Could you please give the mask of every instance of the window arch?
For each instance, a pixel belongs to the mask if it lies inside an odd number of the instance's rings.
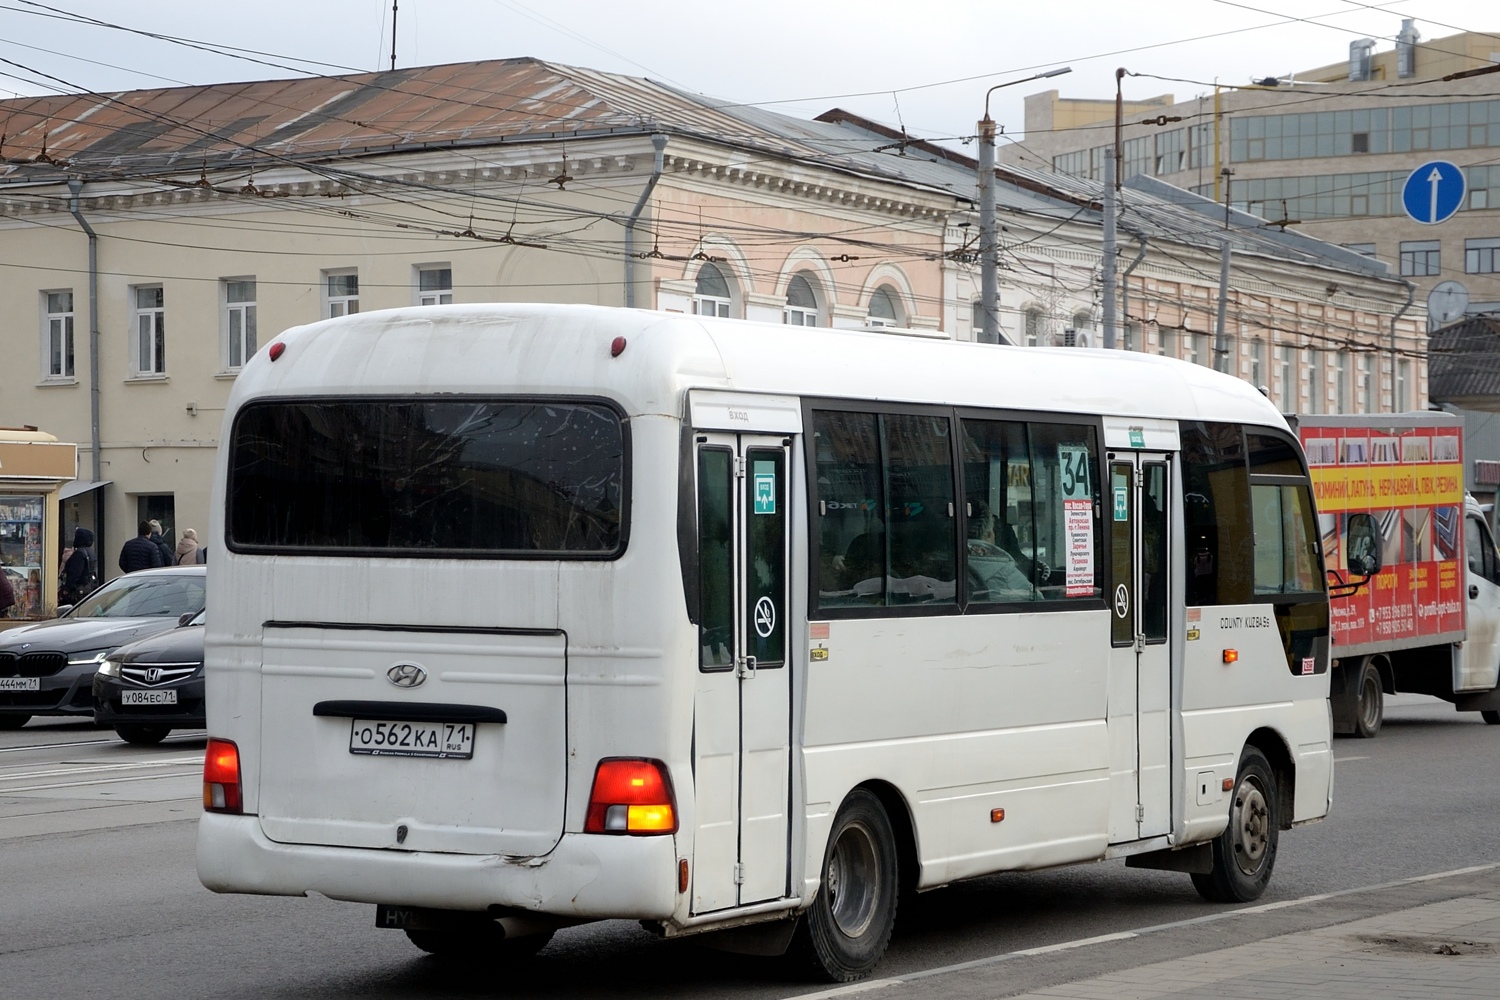
[[[867,322],[870,327],[900,327],[905,325],[900,294],[894,287],[888,284],[882,284],[872,293],[868,307]]]
[[[1091,331],[1093,328],[1093,318],[1090,310],[1078,310],[1072,316],[1072,320],[1071,325],[1075,331]]]
[[[806,326],[820,326],[818,300],[811,281],[805,273],[798,273],[791,278],[787,287],[787,303],[784,313],[784,322],[789,325]]]
[[[1024,333],[1026,346],[1037,346],[1041,341],[1043,330],[1043,313],[1039,307],[1033,305],[1025,308],[1024,313]]]
[[[731,316],[732,297],[730,287],[722,271],[713,262],[704,262],[697,274],[694,297],[694,313],[698,315],[726,317]]]

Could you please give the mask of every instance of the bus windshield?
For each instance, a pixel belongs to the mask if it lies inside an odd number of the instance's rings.
[[[304,401],[270,401],[249,405],[237,417],[232,434],[228,496],[229,546],[236,551],[317,552],[422,555],[613,558],[624,547],[625,427],[615,411],[603,403],[361,397]]]

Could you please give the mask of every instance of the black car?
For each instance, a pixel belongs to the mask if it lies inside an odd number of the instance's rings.
[[[205,565],[194,565],[139,571],[113,580],[55,619],[0,632],[0,729],[19,729],[34,715],[94,715],[93,676],[107,654],[126,644],[175,627],[184,614],[197,614],[205,605]]]
[[[173,728],[203,728],[206,724],[204,702],[204,613],[200,611],[181,626],[123,646],[108,655],[94,677],[92,688],[95,706],[94,715],[96,725],[112,727],[127,742],[143,745],[158,744]]]

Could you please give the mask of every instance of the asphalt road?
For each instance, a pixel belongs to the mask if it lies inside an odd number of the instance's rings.
[[[632,923],[619,921],[562,930],[535,960],[508,968],[477,968],[424,957],[399,933],[375,929],[373,908],[322,899],[216,896],[198,885],[193,858],[202,734],[180,734],[159,748],[133,748],[83,723],[35,722],[22,731],[0,735],[0,994],[9,997],[319,997],[789,997],[823,991],[782,962],[723,954],[689,942],[660,942]],[[1326,822],[1283,834],[1277,871],[1264,901],[1293,904],[1217,919],[1234,908],[1203,903],[1184,875],[1126,869],[1118,862],[987,878],[925,894],[905,913],[877,977],[901,977],[1030,949],[1167,924],[1174,928],[1133,938],[933,975],[879,989],[886,996],[1002,996],[1135,964],[1384,912],[1424,899],[1463,892],[1479,875],[1366,893],[1347,892],[1404,878],[1500,862],[1500,730],[1430,699],[1407,696],[1388,703],[1385,729],[1375,741],[1338,740],[1335,814]]]

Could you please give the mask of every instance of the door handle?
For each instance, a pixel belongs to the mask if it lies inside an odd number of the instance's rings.
[[[1470,599],[1477,599],[1479,595],[1479,589],[1476,584],[1471,584],[1468,589],[1468,594]]]
[[[747,656],[739,659],[737,674],[741,678],[754,678],[757,667],[757,658],[754,656]]]

